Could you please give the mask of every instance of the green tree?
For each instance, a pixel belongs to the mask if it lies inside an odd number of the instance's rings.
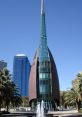
[[[3,103],[3,101],[4,93],[5,89],[3,81],[4,77],[3,79],[4,74],[3,70],[0,70],[0,111]]]
[[[78,109],[82,108],[81,106],[82,106],[81,104],[82,100],[82,73],[78,73],[76,76],[76,77],[72,82],[72,88],[69,90],[67,90],[64,96],[65,104],[70,105],[76,105],[77,109],[80,110]]]
[[[66,91],[65,96],[64,94],[65,105],[71,106],[69,105],[75,105],[76,107],[77,103],[78,95],[76,91],[72,88],[72,89]]]
[[[65,96],[67,92],[68,91],[61,91],[60,94],[60,106],[64,106],[66,109],[67,106],[65,98]]]
[[[4,69],[0,71],[0,100],[1,98],[0,103],[0,109],[3,104],[7,109],[7,111],[8,111],[10,103],[14,106],[18,106],[22,103],[22,99],[15,84],[14,83],[11,79],[11,75],[9,71],[6,69]]]
[[[78,111],[81,107],[82,109],[82,103],[81,105],[82,99],[82,72],[81,72],[76,75],[76,79],[74,80],[72,84],[73,84],[73,88],[74,90],[77,94],[77,99]]]
[[[29,106],[29,98],[24,96],[23,98],[22,96],[22,102],[23,100],[22,106],[27,107]]]

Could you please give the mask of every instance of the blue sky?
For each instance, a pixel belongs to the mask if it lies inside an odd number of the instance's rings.
[[[59,77],[61,91],[71,87],[71,82],[79,71],[82,71],[82,0],[45,0],[46,23],[47,33],[48,45],[51,51],[53,56],[56,63],[58,73]],[[28,57],[31,63],[33,59],[35,51],[38,46],[39,41],[40,37],[40,0],[0,0],[0,59],[4,59],[8,64],[8,68],[12,73],[13,65],[13,56],[19,53],[25,53]]]

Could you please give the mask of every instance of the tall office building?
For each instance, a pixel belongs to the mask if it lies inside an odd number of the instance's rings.
[[[28,59],[26,55],[22,54],[16,54],[18,55],[14,56],[13,67],[13,79],[19,90],[19,92],[21,95],[22,96],[28,96],[28,88],[29,84],[28,86],[29,81],[30,67],[31,67]]]
[[[55,63],[52,55],[49,49],[47,44],[46,27],[45,19],[44,4],[44,0],[41,0],[41,33],[40,38],[39,45],[34,57],[33,62],[31,69],[30,75],[29,86],[29,96],[30,104],[32,105],[36,105],[37,101],[41,102],[43,99],[45,107],[46,108],[50,109],[55,108],[56,105],[59,105],[60,95],[59,87],[59,83],[57,71]]]
[[[2,69],[7,67],[7,63],[3,60],[0,60],[0,70],[2,70]]]

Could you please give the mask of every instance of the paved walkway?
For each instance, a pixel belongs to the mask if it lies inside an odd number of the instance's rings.
[[[78,113],[78,111],[77,110],[70,110],[70,111],[50,111],[47,113],[53,117],[82,117],[82,114],[81,113]],[[52,115],[53,115],[53,116]]]
[[[50,111],[48,112],[47,117],[82,117],[82,113],[78,113],[78,111],[77,110],[69,110],[69,111],[67,111],[65,110],[65,111]],[[19,114],[22,113],[23,114],[23,113],[25,114],[25,113],[28,113],[29,114],[30,112],[18,112]],[[17,112],[14,112],[14,113],[17,113]],[[13,111],[12,112],[13,112]]]

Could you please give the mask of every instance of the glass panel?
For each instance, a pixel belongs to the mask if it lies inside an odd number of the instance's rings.
[[[44,72],[42,77],[45,79],[45,74]]]
[[[50,79],[50,73],[40,73],[39,76],[40,79]]]
[[[42,78],[42,73],[40,73],[39,76],[39,78]]]
[[[44,92],[43,91],[43,88],[40,84],[40,93]]]
[[[44,85],[40,85],[40,93],[43,94],[50,94],[50,86],[46,84]]]
[[[48,73],[44,74],[46,75],[46,78],[50,78],[49,77]]]

